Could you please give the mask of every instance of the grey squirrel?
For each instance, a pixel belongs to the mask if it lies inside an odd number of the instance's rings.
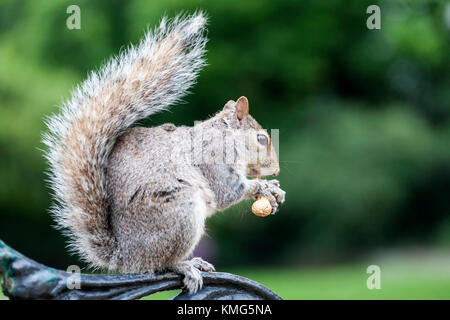
[[[47,156],[50,166],[50,182],[57,203],[51,210],[58,226],[70,237],[69,247],[80,255],[91,267],[126,273],[150,273],[163,270],[170,270],[184,275],[183,281],[187,291],[194,292],[202,287],[201,271],[214,271],[214,267],[200,258],[187,259],[204,233],[205,218],[245,199],[265,196],[270,200],[274,213],[286,197],[277,180],[261,180],[260,176],[277,175],[280,170],[277,156],[268,134],[249,113],[248,98],[242,97],[235,101],[229,100],[222,110],[212,117],[191,127],[168,124],[151,128],[131,127],[138,121],[165,109],[178,101],[195,81],[199,71],[204,64],[206,17],[201,11],[187,16],[178,16],[171,21],[163,18],[158,28],[147,33],[138,46],[131,47],[107,63],[100,71],[91,73],[87,80],[72,92],[72,97],[62,105],[60,113],[49,118],[47,122],[49,130],[42,139],[49,149]],[[224,156],[224,143],[227,139],[231,141],[228,156]],[[195,159],[205,151],[212,159]],[[253,175],[258,179],[247,179]]]

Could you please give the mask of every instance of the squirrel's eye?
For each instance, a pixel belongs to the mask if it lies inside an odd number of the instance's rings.
[[[268,142],[268,140],[266,136],[262,134],[258,134],[257,137],[258,142],[262,145],[267,146]]]

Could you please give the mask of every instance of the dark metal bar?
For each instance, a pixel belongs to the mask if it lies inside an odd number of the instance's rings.
[[[24,256],[0,240],[0,273],[2,277],[2,289],[5,295],[12,299],[69,299],[73,300],[86,299],[138,299],[162,291],[178,289],[182,289],[182,276],[174,273],[162,273],[150,275],[129,274],[123,275],[119,274],[97,275],[80,274],[80,289],[69,289],[67,283],[72,279],[73,274],[42,265]],[[195,295],[182,292],[173,299],[182,300],[248,299],[255,300],[271,299],[276,300],[282,299],[265,286],[246,278],[228,273],[213,272],[209,273],[202,273],[204,285]]]

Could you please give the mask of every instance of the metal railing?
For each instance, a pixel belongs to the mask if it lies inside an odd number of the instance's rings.
[[[2,277],[2,288],[5,295],[12,299],[68,299],[72,300],[87,299],[138,299],[159,292],[169,290],[182,289],[182,276],[174,273],[164,273],[151,275],[129,274],[115,274],[97,275],[81,274],[77,275],[78,287],[74,288],[70,285],[73,281],[74,274],[42,265],[26,257],[10,247],[0,240],[0,273]],[[204,287],[194,294],[189,294],[183,291],[173,298],[178,300],[210,300],[223,299],[280,300],[279,296],[266,287],[252,280],[232,274],[219,272],[202,272]]]

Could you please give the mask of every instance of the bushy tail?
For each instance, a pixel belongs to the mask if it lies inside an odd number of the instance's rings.
[[[111,261],[116,245],[116,240],[110,229],[107,207],[107,196],[104,170],[115,138],[137,121],[166,108],[180,99],[194,82],[199,71],[204,64],[203,57],[206,43],[205,32],[206,17],[200,12],[189,16],[179,16],[171,21],[163,18],[158,28],[148,32],[138,46],[131,47],[108,63],[99,72],[92,72],[86,81],[79,87],[75,89],[70,100],[64,103],[59,114],[51,116],[48,120],[49,132],[44,135],[43,141],[49,148],[49,152],[46,156],[50,164],[50,182],[54,192],[56,204],[52,210],[58,226],[69,234],[71,249],[79,253],[91,266],[111,269]]]

